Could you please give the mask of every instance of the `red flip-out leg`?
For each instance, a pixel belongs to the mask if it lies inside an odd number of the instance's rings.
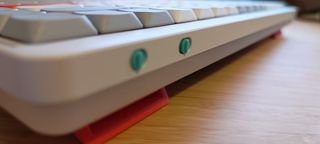
[[[47,6],[54,5],[59,4],[57,5],[62,4],[76,4],[71,2],[70,3],[66,2],[64,3],[15,3],[17,4],[12,3],[12,4],[10,3],[6,4],[8,3],[0,4],[0,8],[9,8],[14,9],[18,7],[19,6]]]
[[[271,35],[272,40],[273,39],[277,39],[282,37],[282,31],[279,31]]]
[[[13,9],[19,6],[34,6],[45,5],[43,4],[34,4],[30,3],[32,4],[25,3],[21,4],[22,3],[18,3],[16,4],[0,4],[0,8],[12,8]]]
[[[22,5],[20,4],[0,4],[0,8],[13,8],[11,9],[17,8],[15,7]]]
[[[133,125],[137,123],[153,113],[168,104],[168,96],[165,88],[163,88],[137,102],[132,104],[97,122],[83,128],[75,132],[75,136],[84,144],[102,144],[107,141],[119,134]]]

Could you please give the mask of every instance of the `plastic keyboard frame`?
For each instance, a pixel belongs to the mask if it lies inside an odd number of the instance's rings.
[[[277,9],[250,13],[211,19],[132,31],[54,42],[37,44],[25,44],[6,39],[0,38],[0,89],[0,105],[35,131],[46,134],[59,135],[72,132],[138,100],[158,89],[167,85],[210,64],[278,31],[284,25],[294,19],[296,8],[284,7]],[[144,68],[138,72],[132,70],[129,64],[131,53],[138,48],[144,48],[148,54],[148,59]],[[180,40],[186,37],[192,38],[192,47],[187,55],[181,55],[178,50]]]

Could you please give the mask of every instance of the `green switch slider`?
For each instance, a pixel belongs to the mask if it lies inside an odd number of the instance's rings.
[[[186,37],[188,38],[183,38],[180,43],[179,50],[180,54],[184,54],[183,55],[187,54],[191,46],[191,42],[192,44],[191,39],[192,38]]]
[[[133,70],[138,72],[138,71],[142,69],[145,63],[147,58],[147,54],[145,50],[142,49],[138,49],[134,51],[131,56],[131,67]]]

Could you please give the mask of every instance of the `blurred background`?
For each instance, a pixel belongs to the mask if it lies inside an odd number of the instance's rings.
[[[320,0],[286,0],[290,3],[299,7],[301,13],[310,12],[318,12],[320,9]]]
[[[320,21],[320,0],[286,0],[288,3],[297,6],[299,9],[299,16],[305,19],[311,20]]]

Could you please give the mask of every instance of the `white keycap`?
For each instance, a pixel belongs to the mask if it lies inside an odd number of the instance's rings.
[[[226,8],[229,16],[230,15],[234,15],[239,14],[239,12],[237,8],[233,6],[227,6]]]
[[[101,6],[97,7],[81,7],[65,8],[45,8],[40,10],[49,13],[53,12],[58,13],[73,13],[78,12],[91,11],[95,11],[110,10],[114,10],[118,9],[116,7],[104,6]]]
[[[134,12],[135,14],[139,19],[144,26],[145,27],[147,28],[152,27],[161,26],[165,25],[174,24],[174,20],[173,19],[169,13],[168,11],[164,10],[145,9],[138,9],[132,8],[134,9],[118,9],[121,11]]]
[[[265,10],[265,7],[262,5],[258,5],[258,9],[259,11],[264,10]]]
[[[218,17],[224,16],[228,15],[227,9],[224,7],[213,7],[211,8],[215,16]]]
[[[254,12],[255,10],[254,6],[250,5],[246,6],[245,7],[247,12]]]
[[[201,19],[205,19],[212,18],[215,16],[211,8],[192,8],[192,9],[197,17],[197,18],[201,20]]]
[[[86,15],[91,21],[100,33],[107,33],[123,31],[137,29],[143,28],[142,24],[133,12],[112,11],[91,11],[89,12],[77,12],[76,14]]]
[[[57,40],[61,40],[73,38],[77,38],[87,36],[96,35],[97,31],[87,17],[85,16],[66,14],[40,14],[36,15],[14,15],[10,17],[1,34],[6,37],[7,37],[21,41],[34,43],[35,42],[48,42]]]
[[[157,8],[155,9],[166,10],[169,12],[173,19],[175,23],[179,23],[193,21],[197,20],[197,18],[195,14],[192,9],[182,8]]]
[[[259,5],[254,5],[255,11],[260,11],[261,10]]]
[[[206,19],[215,17],[215,16],[211,8],[210,7],[210,6],[202,4],[200,5],[201,4],[189,3],[184,3],[184,5],[180,5],[176,7],[180,8],[189,9],[193,10],[194,14],[196,15],[197,19],[201,20],[202,19]]]
[[[246,7],[241,5],[237,5],[239,6],[236,6],[238,10],[239,13],[242,14],[247,12]]]
[[[65,4],[52,4],[48,5],[42,5],[26,6],[18,6],[17,9],[21,9],[33,11],[38,12],[42,9],[51,8],[78,8],[82,7],[81,5]]]

